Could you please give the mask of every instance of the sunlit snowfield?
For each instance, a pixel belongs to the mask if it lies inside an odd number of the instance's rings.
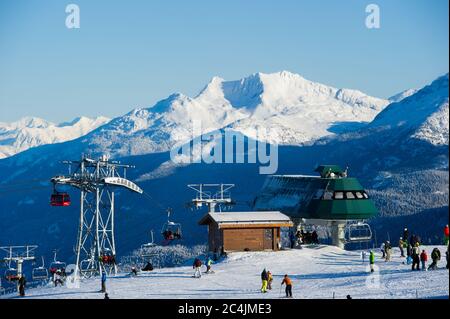
[[[360,251],[345,251],[329,246],[315,247],[277,252],[257,252],[233,253],[225,260],[212,266],[215,274],[204,275],[199,279],[193,278],[193,268],[188,266],[161,269],[148,273],[141,273],[135,278],[123,273],[107,279],[107,290],[111,299],[118,298],[172,298],[176,299],[195,298],[243,298],[279,298],[284,296],[284,288],[280,289],[283,275],[287,272],[293,281],[293,298],[318,298],[322,299],[345,298],[349,293],[353,299],[368,298],[449,298],[449,273],[445,266],[445,247],[439,247],[443,256],[438,265],[440,269],[435,271],[411,271],[411,266],[403,264],[405,258],[401,258],[398,249],[394,249],[392,261],[386,263],[377,251],[375,265],[379,268],[379,272],[369,274],[368,259],[363,263]],[[99,293],[100,278],[83,280],[79,289],[72,289],[65,287],[54,288],[51,284],[46,287],[29,289],[26,298],[73,298],[92,299],[103,298],[105,294]],[[260,293],[260,274],[264,267],[271,271],[274,276],[273,289],[265,294]],[[426,247],[429,257],[433,247]],[[7,295],[3,298],[19,298],[14,295]]]

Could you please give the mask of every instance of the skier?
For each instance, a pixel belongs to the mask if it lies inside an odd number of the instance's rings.
[[[19,286],[19,294],[21,297],[25,296],[25,292],[26,280],[24,275],[20,275],[22,276],[20,277],[18,282]]]
[[[425,271],[427,270],[426,265],[427,260],[428,262],[428,256],[425,250],[422,250],[422,252],[420,256],[420,260],[422,265],[422,270]]]
[[[110,299],[108,293],[105,293],[104,298],[106,300]]]
[[[268,275],[266,270],[265,267],[261,274],[262,285],[261,290],[262,293],[266,293],[267,291],[268,279]]]
[[[412,270],[420,270],[420,252],[419,245],[418,243],[413,247],[412,254],[412,261],[413,259],[412,266]]]
[[[283,282],[282,280],[281,286],[283,286],[283,284],[286,284],[285,293],[286,291],[286,297],[288,298],[292,298],[292,282],[290,278],[289,278],[287,274],[285,274],[284,277]]]
[[[432,264],[427,268],[430,270],[436,270],[437,268],[437,264],[441,257],[441,254],[439,249],[438,248],[434,248],[431,254],[432,262]]]
[[[194,276],[194,278],[201,278],[201,269],[202,263],[200,259],[196,257],[193,263],[193,269],[195,269]]]
[[[101,291],[102,293],[106,293],[106,281],[107,277],[106,276],[106,272],[104,271],[102,271],[101,282]]]
[[[398,245],[401,253],[401,256],[399,257],[405,257],[404,252],[404,246],[405,242],[404,242],[402,237],[400,237]]]
[[[385,258],[386,254],[385,253],[385,243],[383,242],[380,248],[380,249],[382,253],[382,258]]]
[[[268,288],[270,290],[272,290],[272,286],[273,278],[272,274],[269,270],[267,273],[268,281],[267,289]]]
[[[369,260],[371,272],[374,272],[374,266],[375,258],[374,253],[371,249],[370,251]]]
[[[365,261],[366,256],[366,252],[364,251],[361,252],[362,263],[366,262]]]
[[[138,274],[136,267],[132,266],[131,269],[131,273],[129,273],[133,276],[137,276]]]
[[[390,243],[390,241],[386,241],[385,246],[385,262],[386,262],[390,261],[391,255],[391,251],[392,247]]]
[[[449,243],[449,225],[447,224],[444,228],[444,241],[445,245],[447,245],[448,247]]]
[[[205,265],[206,265],[207,269],[206,268],[206,273],[212,273],[213,271],[211,270],[211,266],[213,262],[213,260],[209,257],[207,257]]]

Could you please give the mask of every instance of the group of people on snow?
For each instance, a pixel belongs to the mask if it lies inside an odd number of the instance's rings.
[[[292,231],[290,238],[291,244],[291,248],[293,248],[297,246],[300,246],[304,244],[319,244],[318,234],[316,230],[312,231],[313,232],[307,231],[305,232],[302,228],[301,230],[297,230],[294,234]]]
[[[427,251],[420,248],[421,242],[421,238],[417,235],[413,233],[410,237],[408,228],[404,228],[402,236],[399,238],[398,247],[400,250],[400,257],[406,258],[406,264],[411,266],[411,270],[436,270],[438,263],[441,258],[441,252],[437,246],[431,251],[431,258],[432,262],[427,268],[427,263],[429,259]],[[391,260],[392,246],[390,242],[386,241],[380,247],[383,259],[387,262]],[[449,267],[449,227],[447,224],[444,228],[444,242],[447,247],[446,254],[447,270]],[[375,256],[372,250],[370,252],[369,261],[372,273],[374,271],[373,266],[375,262]],[[363,251],[362,257],[364,263],[365,254]],[[405,254],[405,249],[406,251],[406,257]]]
[[[195,258],[194,262],[193,263],[193,269],[195,270],[193,278],[201,278],[202,275],[201,268],[203,264],[200,258]],[[206,270],[205,274],[213,273],[212,269],[211,268],[213,263],[213,259],[209,256],[207,256],[205,262]]]
[[[261,274],[261,278],[262,284],[261,291],[262,293],[266,293],[269,291],[267,290],[272,290],[272,287],[273,277],[272,273],[264,268],[264,269]],[[286,297],[288,298],[292,298],[292,281],[288,276],[286,273],[281,283],[281,286],[286,285],[285,289]]]

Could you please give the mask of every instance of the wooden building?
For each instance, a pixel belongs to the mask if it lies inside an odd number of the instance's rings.
[[[288,216],[276,211],[277,212],[232,212],[210,213],[205,216],[199,221],[199,225],[208,225],[208,237],[209,251],[216,253],[221,253],[235,251],[250,251],[279,250],[280,246],[280,227],[292,227],[293,224]]]

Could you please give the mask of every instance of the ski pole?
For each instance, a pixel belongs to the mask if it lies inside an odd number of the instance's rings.
[[[280,285],[279,296],[280,299],[281,297],[281,295],[282,285]]]

